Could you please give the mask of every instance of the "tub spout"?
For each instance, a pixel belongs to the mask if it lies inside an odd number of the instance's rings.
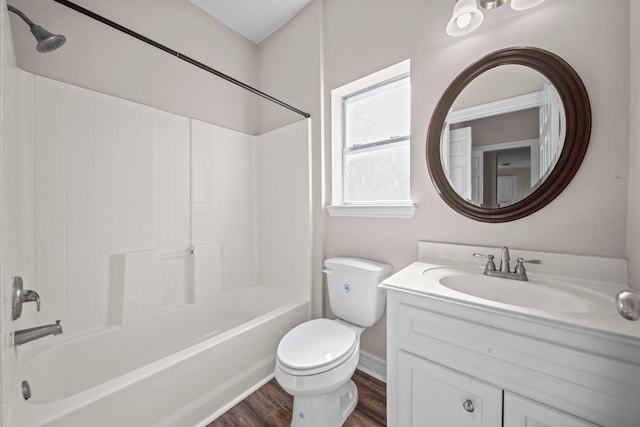
[[[15,331],[14,336],[14,345],[16,346],[41,338],[50,335],[56,335],[64,333],[60,324],[60,320],[57,320],[55,324],[46,325],[37,327],[31,328]]]

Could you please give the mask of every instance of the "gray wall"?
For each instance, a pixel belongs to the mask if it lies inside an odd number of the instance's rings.
[[[258,118],[258,98],[249,92],[94,20],[52,1],[12,0],[11,4],[21,10],[36,23],[53,32],[65,34],[68,40],[63,48],[45,55],[36,52],[34,39],[26,25],[13,13],[10,18],[20,68],[33,73],[158,108],[163,110],[252,134],[257,134]],[[78,0],[77,4],[250,85],[257,85],[257,46],[199,9],[187,0],[108,0]]]
[[[538,8],[519,13],[505,7],[486,13],[483,26],[471,35],[460,38],[449,38],[444,30],[455,1],[425,2],[421,0],[404,0],[393,2],[378,0],[325,0],[325,97],[332,89],[407,58],[412,59],[412,197],[418,206],[415,217],[409,220],[382,219],[326,218],[326,256],[347,255],[367,257],[391,263],[397,271],[415,259],[417,240],[426,240],[523,248],[538,250],[619,257],[626,257],[627,233],[628,162],[629,120],[629,1],[610,2],[605,9],[598,0],[562,0],[548,1]],[[488,53],[509,46],[534,46],[549,50],[561,56],[576,69],[586,85],[592,104],[594,120],[591,143],[583,164],[574,179],[562,195],[541,211],[524,219],[502,224],[486,224],[473,221],[454,212],[442,201],[431,183],[425,163],[425,139],[430,118],[440,96],[454,77],[468,65]],[[363,334],[363,349],[385,357],[385,324],[381,323]]]
[[[631,5],[630,19],[632,24],[630,32],[631,36],[631,121],[631,131],[629,161],[629,197],[628,228],[627,232],[628,238],[627,255],[630,262],[630,280],[633,287],[640,290],[640,171],[638,167],[640,163],[640,3],[633,1]]]
[[[323,276],[321,272],[324,255],[324,215],[323,208],[325,203],[323,158],[324,146],[324,125],[322,104],[324,83],[322,63],[323,59],[323,1],[316,0],[311,3],[289,23],[259,45],[259,72],[261,89],[291,103],[311,115],[311,153],[312,189],[313,251],[313,312],[316,317],[321,317],[323,312]],[[290,121],[291,113],[282,109],[275,109],[261,102],[259,111],[260,123],[260,133],[276,128]]]
[[[529,109],[471,121],[460,124],[460,127],[468,126],[472,126],[472,146],[474,147],[498,143],[509,142],[532,139],[536,139],[539,137],[538,122],[538,109]]]

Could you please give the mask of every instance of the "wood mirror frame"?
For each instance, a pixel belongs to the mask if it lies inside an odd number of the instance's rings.
[[[436,107],[429,126],[427,138],[427,164],[432,181],[440,195],[449,206],[459,213],[475,220],[492,223],[512,221],[530,215],[544,207],[561,193],[577,172],[584,158],[589,142],[591,131],[591,110],[587,91],[581,79],[572,67],[560,57],[542,49],[527,47],[516,47],[495,51],[469,66],[456,77],[443,94]],[[443,168],[441,158],[441,136],[446,118],[455,100],[465,87],[479,75],[495,67],[508,64],[522,65],[537,71],[546,77],[556,89],[562,101],[566,118],[566,133],[563,148],[557,162],[549,175],[538,187],[522,200],[504,207],[488,208],[476,205],[459,195],[451,185]]]

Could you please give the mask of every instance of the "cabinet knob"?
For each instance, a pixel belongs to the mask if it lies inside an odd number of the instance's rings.
[[[474,412],[474,408],[475,410],[473,403],[470,399],[467,399],[462,405],[465,410],[470,413]]]

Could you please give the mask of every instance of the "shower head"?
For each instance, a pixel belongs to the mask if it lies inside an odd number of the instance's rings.
[[[66,41],[65,36],[61,35],[56,35],[51,33],[45,29],[38,25],[31,26],[31,31],[37,41],[37,45],[36,48],[38,52],[46,53],[54,50],[62,46]]]
[[[51,33],[42,27],[33,23],[24,13],[12,6],[8,5],[8,10],[18,15],[29,25],[31,33],[33,34],[37,42],[36,50],[43,53],[50,52],[60,47],[65,43],[66,39],[63,35],[56,35]]]

